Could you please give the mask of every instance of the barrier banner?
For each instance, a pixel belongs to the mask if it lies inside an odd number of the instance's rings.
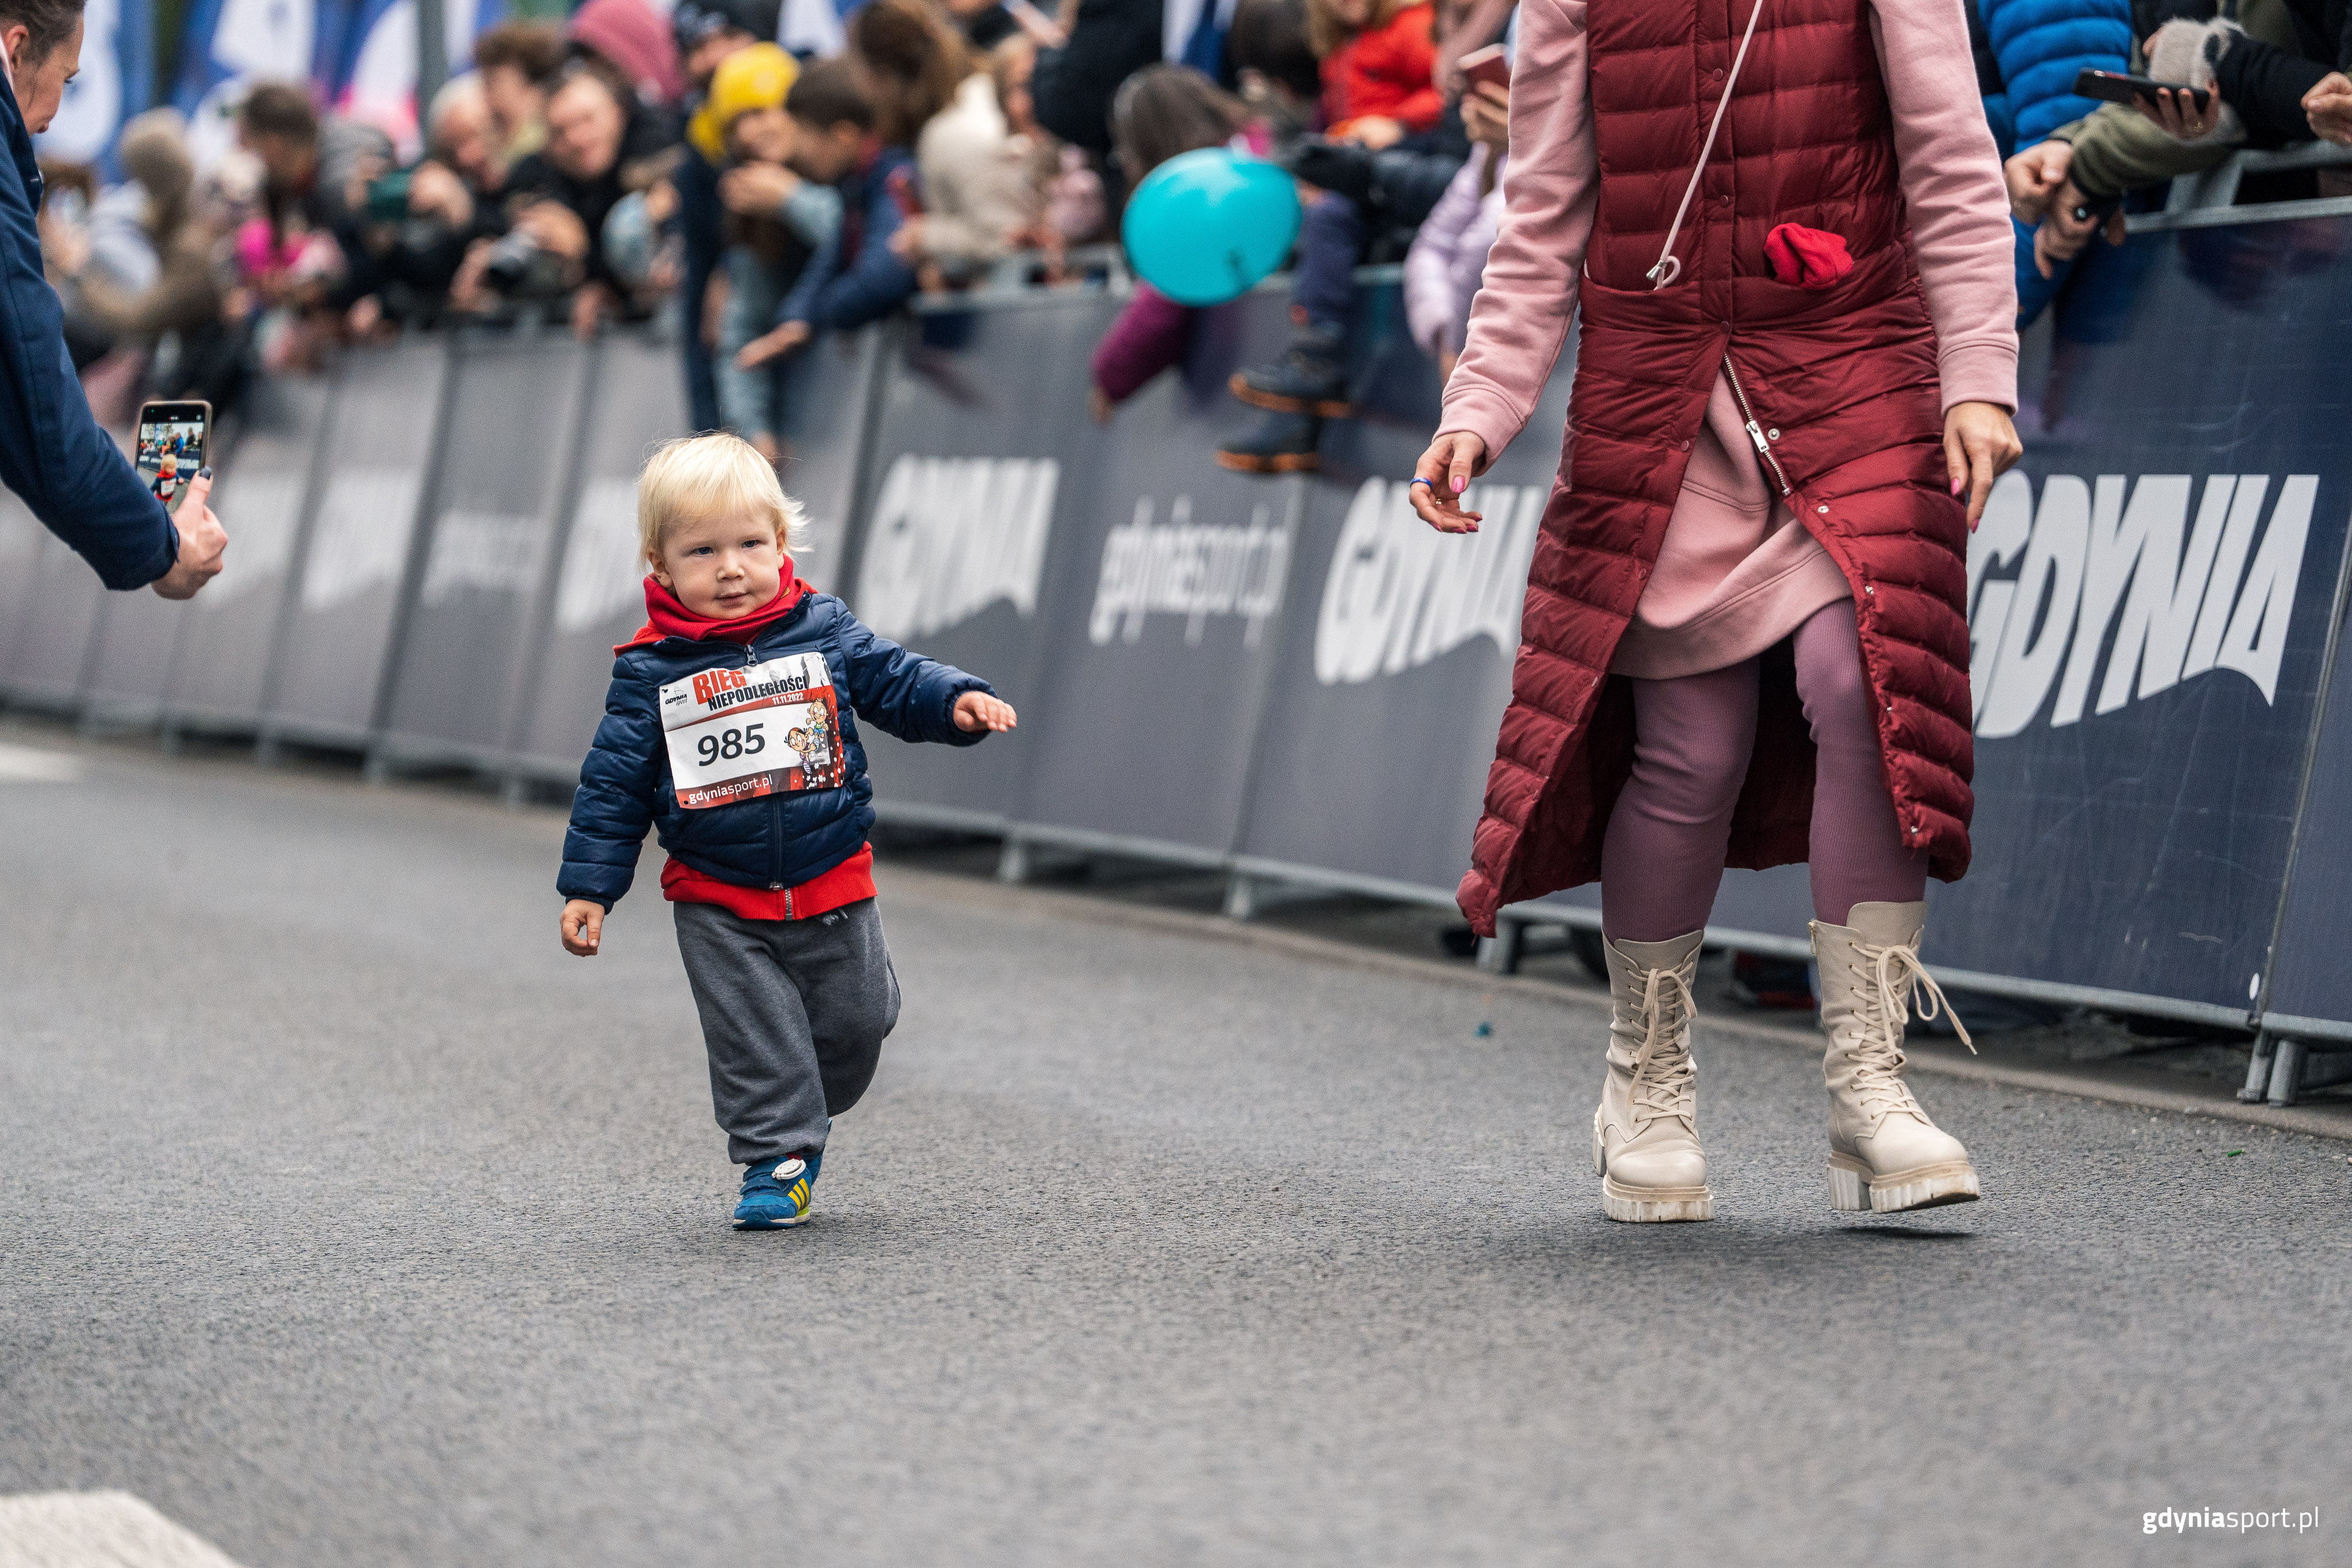
[[[1085,416],[1088,354],[1117,312],[1118,302],[1089,294],[927,313],[885,353],[879,417],[870,443],[869,505],[851,568],[850,605],[877,633],[986,678],[1035,722],[1048,643],[1042,614],[1049,570],[1070,556],[1063,542],[1085,517],[1096,430]],[[1001,819],[1013,813],[1038,732],[1028,724],[971,749],[906,745],[867,725],[857,732],[868,750],[877,797],[892,805],[975,820]]]
[[[32,653],[31,642],[23,632],[38,562],[51,536],[26,506],[11,492],[0,488],[0,695],[16,692],[19,657]]]
[[[650,444],[687,434],[688,418],[674,348],[636,336],[608,336],[604,341],[578,465],[582,476],[562,540],[562,553],[531,702],[516,741],[518,766],[537,776],[566,781],[574,780],[602,716],[614,663],[613,647],[630,639],[646,620],[636,494],[637,476]]]
[[[2336,608],[2336,660],[2308,779],[2291,871],[2263,1004],[2273,1027],[2292,1034],[2295,1019],[2322,1019],[2338,1025],[2338,1038],[2352,1027],[2352,902],[2345,894],[2352,886],[2352,666],[2348,666],[2344,640],[2352,606],[2340,598]]]
[[[38,535],[23,582],[21,597],[5,632],[9,647],[5,660],[12,699],[38,706],[62,708],[76,706],[81,695],[98,620],[108,593],[86,561],[34,519]]]
[[[2352,320],[2352,218],[2137,234],[2101,292],[2062,306],[2054,350],[2032,356],[2021,386],[2025,463],[1999,484],[1969,553],[1976,768],[1973,869],[1960,883],[1933,887],[1937,965],[2171,999],[2242,1016],[2261,1003],[2352,507],[2352,449],[2345,444],[2340,344]],[[2276,326],[2250,331],[2249,312]]]
[[[1293,575],[1279,662],[1241,851],[1245,859],[1323,869],[1364,881],[1450,894],[1466,867],[1499,721],[1507,701],[1529,560],[1558,465],[1574,352],[1570,344],[1521,438],[1465,494],[1465,506],[1486,515],[1477,534],[1444,537],[1414,516],[1408,493],[1415,465],[1438,426],[1441,387],[1436,366],[1408,337],[1400,289],[1387,285],[1359,294],[1358,417],[1328,426]]]
[[[403,587],[438,433],[453,351],[448,342],[436,339],[387,347],[346,349],[325,429],[324,471],[310,524],[298,538],[295,591],[272,661],[270,689],[263,706],[265,735],[348,745],[365,743],[373,724],[387,659],[403,608]]]
[[[232,538],[222,570],[190,605],[165,703],[167,717],[174,725],[245,726],[257,722],[299,544],[314,486],[328,465],[323,440],[334,382],[327,376],[284,374],[253,379],[242,402],[234,445],[225,453],[212,502]]]
[[[1240,474],[1216,465],[1215,446],[1267,417],[1230,395],[1226,383],[1236,369],[1265,358],[1288,337],[1287,292],[1265,289],[1200,314],[1181,373],[1165,373],[1123,407],[1098,436],[1092,476],[1055,539],[1042,622],[1047,649],[1044,680],[1024,710],[1031,749],[1017,819],[1226,855],[1238,837],[1265,696],[1283,643],[1282,609],[1298,553],[1307,486],[1303,476]],[[1036,384],[1038,418],[1089,434],[1083,412],[1088,378],[1081,372]]]
[[[446,431],[428,503],[422,565],[398,639],[395,668],[382,723],[382,745],[392,756],[501,761],[520,725],[540,632],[540,612],[554,591],[554,570],[572,498],[594,350],[567,337],[506,339],[469,335],[460,339]]]
[[[828,334],[787,361],[780,381],[785,459],[781,471],[785,488],[808,512],[809,545],[793,557],[800,576],[822,592],[844,592],[865,425],[884,355],[886,329],[877,325],[848,334]]]

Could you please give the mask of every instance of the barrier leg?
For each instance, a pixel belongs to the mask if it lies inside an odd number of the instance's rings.
[[[272,768],[281,765],[285,758],[285,748],[282,741],[276,734],[265,729],[256,737],[254,759],[257,767]]]
[[[2258,1031],[2245,1083],[2237,1092],[2238,1101],[2248,1103],[2260,1103],[2265,1096],[2273,1067],[2276,1041],[2268,1030]]]
[[[1512,975],[1517,973],[1523,950],[1526,925],[1524,922],[1507,919],[1497,919],[1496,936],[1480,939],[1477,955],[1477,967],[1484,972],[1501,975]]]
[[[1223,912],[1226,918],[1245,922],[1255,917],[1259,908],[1259,887],[1255,878],[1237,873],[1229,875]]]
[[[1015,834],[1008,833],[1003,841],[996,879],[1003,883],[1018,885],[1029,882],[1034,871],[1032,847],[1028,841]]]
[[[501,805],[510,810],[519,810],[527,807],[531,800],[529,781],[520,776],[510,775],[502,781],[500,791]]]
[[[2294,1103],[2301,1092],[2306,1048],[2302,1040],[2289,1038],[2281,1040],[2277,1045],[2274,1061],[2269,1081],[2267,1101],[2273,1106],[2287,1106]]]

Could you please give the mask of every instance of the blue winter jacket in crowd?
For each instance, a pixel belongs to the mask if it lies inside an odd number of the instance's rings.
[[[852,714],[903,739],[971,746],[988,732],[967,733],[955,727],[951,709],[963,692],[993,692],[987,682],[878,637],[833,596],[812,593],[750,643],[671,637],[625,647],[617,657],[604,717],[583,768],[564,846],[559,890],[566,899],[593,900],[610,908],[630,887],[646,828],[655,827],[662,848],[692,869],[736,885],[764,889],[796,887],[848,859],[863,846],[875,818],[865,754]],[[845,766],[842,786],[772,795],[701,810],[682,810],[675,796],[656,696],[662,686],[706,670],[746,668],[786,654],[822,652],[834,681]]]
[[[890,315],[913,296],[919,284],[914,270],[889,249],[889,242],[903,219],[903,201],[911,195],[918,173],[913,160],[904,149],[886,147],[866,166],[851,173],[838,184],[843,208],[842,225],[829,243],[813,258],[777,310],[776,324],[799,320],[819,329],[847,331]]]
[[[63,307],[45,277],[37,218],[43,190],[31,138],[14,92],[0,78],[0,127],[9,156],[0,162],[0,478],[50,530],[84,558],[110,590],[138,589],[166,574],[176,559],[180,540],[164,508],[91,413],[63,340]]]
[[[2098,101],[2077,96],[2071,90],[2079,72],[2085,68],[2126,72],[2133,42],[2129,0],[1977,0],[2000,78],[2001,93],[1987,99],[1988,117],[1999,127],[2005,119],[2013,129],[2013,144],[2001,147],[2004,157],[2044,140],[2052,131],[2095,111]]]

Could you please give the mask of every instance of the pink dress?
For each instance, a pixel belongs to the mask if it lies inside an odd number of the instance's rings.
[[[1599,172],[1587,85],[1586,0],[1524,0],[1512,105],[1506,214],[1473,308],[1465,350],[1446,389],[1441,431],[1479,435],[1490,463],[1522,430],[1564,342],[1591,226]],[[1871,24],[1890,105],[1914,250],[1937,338],[1943,407],[1977,400],[2014,409],[2017,351],[2012,244],[1999,158],[1978,97],[1963,10],[1957,5],[1874,0]],[[1661,680],[1720,669],[1762,653],[1822,608],[1851,596],[1843,573],[1769,487],[1728,385],[1717,379],[1655,567],[1612,664],[1614,673]]]

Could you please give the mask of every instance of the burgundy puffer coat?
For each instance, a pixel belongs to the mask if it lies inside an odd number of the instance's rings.
[[[1946,487],[1936,340],[1906,237],[1891,120],[1864,0],[1767,0],[1730,108],[1674,249],[1684,264],[1678,281],[1654,292],[1644,276],[1658,258],[1750,13],[1738,0],[1591,0],[1589,9],[1590,85],[1601,172],[1596,222],[1580,292],[1581,329],[1567,447],[1531,569],[1513,686],[1459,903],[1476,930],[1490,933],[1499,906],[1596,879],[1606,821],[1633,764],[1633,729],[1630,685],[1608,670],[1655,562],[1714,382],[1727,372],[1769,438],[1764,469],[1851,582],[1886,772],[1903,835],[1946,881],[1967,870],[1972,772],[1963,509]],[[1815,760],[1785,645],[1764,657],[1758,739],[1732,825],[1727,864],[1756,869],[1806,859]],[[1809,291],[1772,278],[1764,240],[1782,222],[1843,235],[1857,265],[1838,287]]]

